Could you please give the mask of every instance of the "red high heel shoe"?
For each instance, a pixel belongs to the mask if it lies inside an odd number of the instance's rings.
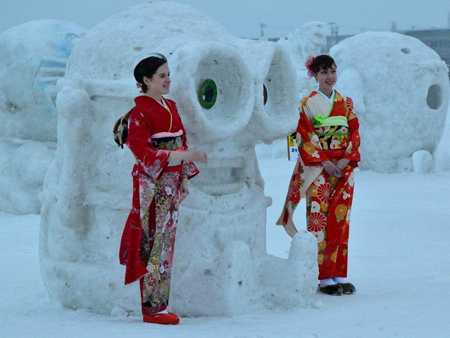
[[[177,325],[179,322],[179,318],[176,314],[168,312],[169,313],[157,313],[149,315],[143,315],[143,321],[148,323],[152,323],[170,325]]]

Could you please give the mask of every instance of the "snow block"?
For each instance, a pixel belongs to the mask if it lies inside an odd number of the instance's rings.
[[[449,171],[450,169],[450,154],[447,150],[442,148],[438,148],[433,154],[435,172],[440,172]]]
[[[413,171],[416,173],[432,173],[434,170],[434,163],[433,159],[431,155],[428,151],[420,150],[422,151],[417,151],[413,153],[412,159],[413,161]]]

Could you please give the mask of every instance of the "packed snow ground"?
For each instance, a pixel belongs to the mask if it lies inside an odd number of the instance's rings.
[[[396,337],[447,337],[450,326],[450,283],[449,246],[450,240],[448,188],[450,184],[450,172],[428,175],[408,173],[398,174],[380,174],[359,170],[356,174],[356,188],[352,219],[349,259],[349,277],[359,290],[354,295],[335,297],[317,294],[317,300],[323,304],[319,309],[295,309],[288,311],[263,311],[233,318],[204,317],[200,318],[182,318],[180,325],[169,327],[142,323],[140,317],[117,317],[96,315],[85,310],[74,311],[59,307],[48,300],[40,275],[38,251],[39,215],[18,216],[0,212],[0,245],[2,252],[0,271],[0,337],[171,337]],[[274,225],[281,208],[294,163],[283,158],[277,159],[264,158],[259,161],[266,184],[266,194],[273,198],[273,205],[268,209],[267,238],[268,253],[287,258],[290,240],[281,228]],[[442,146],[450,146],[450,127],[448,120]],[[304,208],[300,207],[296,217],[298,226],[303,226]]]

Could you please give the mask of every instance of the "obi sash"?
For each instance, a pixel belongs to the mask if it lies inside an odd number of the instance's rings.
[[[322,118],[318,117],[323,115],[316,114],[316,115],[312,123],[314,127],[335,126],[343,126],[348,127],[347,117],[343,116],[334,116],[321,119]]]
[[[152,139],[151,140],[153,148],[159,150],[179,151],[184,150],[183,141],[184,136],[182,130],[178,131],[180,132],[174,133],[165,132],[152,135]],[[181,165],[183,161],[179,161],[175,162],[173,161],[168,163],[167,167],[177,167]]]
[[[157,138],[152,138],[152,144],[154,149],[165,150],[175,151],[179,150],[183,150],[183,139],[184,135],[179,135],[181,136],[173,136]]]

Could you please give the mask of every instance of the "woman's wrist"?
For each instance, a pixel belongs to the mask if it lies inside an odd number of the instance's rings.
[[[184,160],[184,154],[180,151],[171,151],[169,157],[169,162],[180,161]]]

